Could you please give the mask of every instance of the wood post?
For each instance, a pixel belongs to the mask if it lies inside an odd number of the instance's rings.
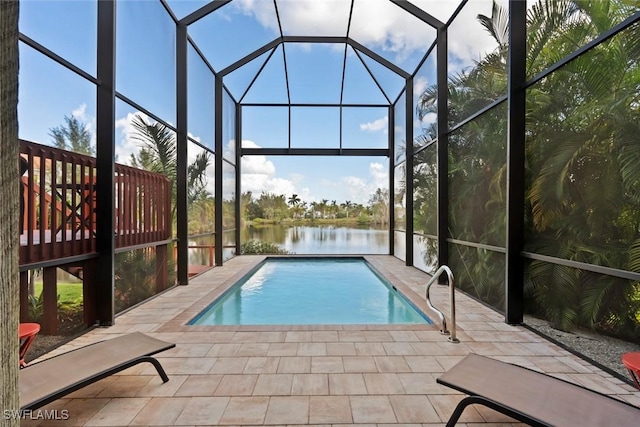
[[[57,271],[56,267],[47,267],[43,269],[43,313],[41,329],[42,333],[46,335],[57,335],[58,331],[57,306]]]

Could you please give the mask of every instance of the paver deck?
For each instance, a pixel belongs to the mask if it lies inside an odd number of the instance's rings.
[[[161,426],[243,425],[329,425],[356,424],[360,426],[412,425],[435,426],[444,424],[463,395],[436,383],[436,378],[471,352],[522,365],[574,382],[640,406],[640,391],[522,327],[505,325],[501,315],[459,292],[456,296],[459,344],[449,343],[433,325],[309,325],[287,326],[187,326],[185,323],[265,257],[240,256],[191,280],[190,285],[175,288],[118,317],[113,327],[95,329],[52,352],[48,356],[136,330],[176,344],[176,348],[157,355],[171,380],[163,385],[152,367],[140,365],[91,385],[47,406],[42,410],[67,410],[67,420],[24,420],[23,426],[119,426],[138,425]],[[370,263],[417,305],[425,310],[424,287],[430,276],[390,256],[366,256]],[[466,410],[460,421],[463,425],[515,425],[516,421],[483,407],[473,407]],[[434,286],[432,297],[435,305],[448,314],[448,289],[442,286]]]

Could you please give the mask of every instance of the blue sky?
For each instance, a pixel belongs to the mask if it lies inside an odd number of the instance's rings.
[[[124,0],[117,3],[117,91],[171,124],[175,124],[175,31],[173,21],[158,0]],[[277,157],[245,156],[243,160],[242,191],[300,194],[307,201],[324,199],[365,203],[376,188],[388,186],[388,158]],[[21,138],[45,144],[51,144],[50,129],[64,123],[64,115],[80,118],[93,134],[95,130],[95,88],[91,83],[21,43],[19,118]],[[243,102],[288,102],[282,57],[286,55],[291,101],[302,103],[340,103],[342,68],[346,45],[288,43],[277,48],[244,98]],[[94,76],[96,67],[96,1],[90,0],[36,1],[22,0],[19,31]],[[189,34],[217,72],[280,35],[272,0],[235,0],[189,28]],[[433,30],[386,0],[355,0],[349,36],[412,74],[435,36]],[[339,147],[341,137],[344,148],[382,148],[386,146],[388,127],[387,108],[344,108],[341,129],[339,108],[291,108],[291,147]],[[315,35],[342,36],[346,35],[350,0],[277,0],[284,35]],[[354,51],[349,47],[347,53],[343,103],[386,104],[388,99],[395,100],[404,84],[404,80],[368,58],[363,58],[385,93],[380,90]],[[213,147],[214,134],[213,75],[191,47],[189,57],[189,135],[206,146]],[[491,14],[491,0],[475,0],[464,9],[454,27],[466,29],[449,35],[449,66],[451,72],[459,71],[496,46],[475,21],[478,13]],[[286,147],[289,127],[287,108],[244,107],[242,144],[246,147]],[[117,162],[124,163],[140,148],[132,138],[131,120],[139,111],[121,101],[116,101]],[[243,95],[256,73],[269,57],[269,52],[226,77],[225,83],[237,100]],[[439,0],[413,0],[415,4],[445,22],[457,5],[457,1]],[[417,95],[435,82],[435,61],[430,57],[414,79],[414,91]],[[206,1],[167,0],[178,19],[203,5]],[[415,131],[436,118],[427,116],[424,123],[414,122]],[[199,149],[191,143],[188,156],[195,157]],[[227,154],[234,141],[230,133],[225,144]]]

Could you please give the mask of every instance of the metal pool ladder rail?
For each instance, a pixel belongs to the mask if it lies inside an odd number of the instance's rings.
[[[438,314],[442,326],[440,333],[444,335],[449,335],[448,342],[457,343],[461,342],[456,337],[455,306],[455,294],[454,277],[450,268],[443,264],[436,272],[426,285],[426,301],[428,306]],[[430,294],[430,288],[434,282],[435,283],[442,273],[446,273],[449,285],[450,299],[450,308],[451,330],[450,332],[447,328],[447,323],[444,314],[431,303]]]

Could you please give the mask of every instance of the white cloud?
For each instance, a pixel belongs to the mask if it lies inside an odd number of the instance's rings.
[[[86,110],[88,105],[86,103],[82,103],[78,108],[72,111],[71,116],[77,119],[85,125],[85,129],[90,133],[91,137],[91,144],[95,149],[96,143],[96,118],[88,114]]]
[[[363,123],[359,125],[360,130],[364,131],[375,132],[382,130],[386,132],[388,129],[388,117],[386,116],[371,122]]]
[[[424,92],[429,85],[428,84],[426,77],[422,76],[418,76],[420,77],[415,78],[413,84],[413,93],[417,96],[418,96]]]
[[[241,162],[241,184],[242,192],[251,191],[256,197],[263,192],[286,195],[287,197],[294,193],[298,194],[294,180],[302,180],[302,175],[295,176],[293,180],[276,177],[276,169],[274,164],[263,155],[243,156]],[[252,141],[248,140],[242,140],[242,146],[246,148],[259,148],[259,145]]]
[[[388,188],[388,182],[389,176],[384,165],[380,163],[374,162],[369,164],[369,178],[366,182],[362,177],[348,176],[342,177],[341,182],[345,189],[349,200],[356,203],[367,204],[370,195],[378,188]]]
[[[473,65],[477,61],[481,60],[486,54],[492,52],[497,47],[497,43],[488,32],[481,26],[477,20],[477,15],[482,14],[487,16],[491,16],[492,5],[491,1],[485,0],[473,2],[463,9],[452,23],[448,39],[449,63],[449,73],[456,72]]]
[[[86,111],[86,107],[87,107],[86,103],[83,103],[76,109],[71,112],[72,116],[82,121],[87,121],[88,117]]]
[[[365,204],[368,198],[367,183],[363,179],[359,177],[350,176],[346,176],[342,178],[342,182],[346,189],[349,198],[352,202]]]
[[[355,2],[350,36],[366,46],[377,48],[391,52],[400,62],[412,53],[426,51],[425,35],[433,30],[429,26],[386,0],[368,0]],[[291,0],[278,0],[278,11],[285,34],[324,36],[345,36],[347,31],[350,2],[342,0],[307,1]],[[271,30],[275,34],[280,33],[273,8],[259,5],[266,3],[255,0],[238,0],[232,3],[245,15],[253,16],[262,26]]]
[[[373,179],[373,182],[376,188],[383,187],[388,187],[388,174],[385,166],[380,163],[371,163],[369,167],[370,173]]]
[[[263,192],[276,194],[278,195],[283,194],[287,197],[294,193],[298,194],[293,183],[289,180],[266,175],[256,174],[247,174],[243,172],[242,175],[242,180],[241,187],[243,193],[250,191],[257,197]]]
[[[425,128],[429,125],[436,122],[437,120],[437,114],[433,113],[427,113],[429,114],[425,114],[421,120],[417,119],[414,122],[414,126],[420,128]]]
[[[275,165],[263,155],[254,155],[250,156],[242,156],[242,175],[256,175],[273,176],[275,173]],[[242,143],[243,147],[248,148],[259,148],[259,145],[252,141],[248,140],[243,140]]]
[[[136,112],[134,113],[128,113],[126,116],[116,120],[115,125],[116,131],[117,133],[115,150],[116,158],[116,162],[125,165],[130,165],[131,154],[137,153],[139,150],[139,142],[135,140],[134,136],[136,131],[132,124],[134,118],[137,114],[147,121],[150,121],[147,115],[141,112]]]
[[[238,9],[245,15],[255,17],[258,22],[264,27],[270,29],[275,35],[279,35],[279,28],[276,15],[275,14],[275,10],[271,1],[257,0],[237,0],[232,2],[232,6]]]
[[[376,47],[393,54],[397,62],[402,62],[409,55],[416,52],[424,53],[435,36],[435,31],[427,24],[417,19],[407,12],[387,0],[369,0],[357,2],[354,6],[351,36],[358,41],[368,47]]]

